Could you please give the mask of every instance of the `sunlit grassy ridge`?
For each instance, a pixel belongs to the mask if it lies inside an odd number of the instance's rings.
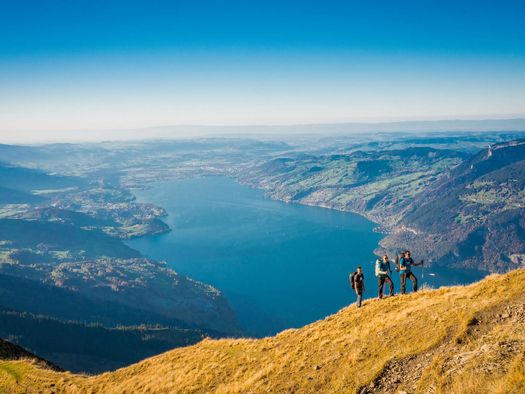
[[[459,393],[522,393],[525,389],[525,270],[518,270],[505,275],[493,275],[478,283],[467,287],[452,287],[382,300],[369,300],[359,310],[351,306],[325,319],[301,328],[284,331],[276,336],[262,339],[237,339],[205,340],[196,345],[167,352],[114,372],[90,377],[46,370],[24,361],[4,362],[0,365],[0,381],[6,392],[89,392],[112,393],[157,392],[214,392],[218,393],[265,392],[325,392],[329,393],[378,392],[395,392],[402,389],[408,392]]]

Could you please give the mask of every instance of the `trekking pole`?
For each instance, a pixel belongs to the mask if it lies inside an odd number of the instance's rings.
[[[424,275],[425,269],[424,260],[421,260],[422,270],[422,281],[424,284]]]

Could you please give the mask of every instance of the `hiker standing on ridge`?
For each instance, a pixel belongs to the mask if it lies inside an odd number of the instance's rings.
[[[401,294],[406,294],[406,280],[408,279],[412,281],[413,287],[413,292],[417,292],[418,288],[418,284],[416,276],[412,272],[410,267],[415,266],[421,265],[424,263],[422,259],[419,263],[414,263],[414,262],[411,256],[411,252],[407,250],[403,254],[403,255],[399,260],[397,267],[400,273],[401,285]]]
[[[357,297],[357,301],[356,303],[358,308],[360,308],[362,304],[362,295],[365,290],[364,277],[361,266],[357,266],[357,271],[350,274],[350,282],[352,289],[354,289],[356,293]]]
[[[376,260],[375,270],[375,274],[378,279],[378,295],[379,299],[383,298],[383,290],[385,283],[388,283],[389,289],[389,296],[394,296],[394,285],[392,280],[388,274],[392,272],[390,262],[387,255],[385,253],[381,259]]]

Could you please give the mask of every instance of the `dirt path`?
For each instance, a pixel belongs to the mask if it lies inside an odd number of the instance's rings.
[[[483,311],[475,315],[468,324],[465,334],[459,338],[448,335],[441,343],[419,354],[410,356],[406,358],[388,362],[378,376],[368,385],[359,390],[359,394],[386,393],[411,394],[416,392],[418,383],[423,373],[437,356],[444,361],[440,367],[444,374],[452,372],[474,357],[478,357],[487,352],[496,350],[502,362],[486,363],[483,367],[487,373],[493,372],[497,369],[505,368],[506,362],[516,355],[521,351],[523,344],[517,341],[504,341],[497,344],[497,349],[492,345],[481,343],[479,349],[466,351],[466,340],[471,343],[477,340],[483,342],[482,337],[491,331],[497,324],[514,323],[525,323],[525,293],[506,304],[501,304]],[[427,394],[433,394],[435,391],[433,387],[429,387],[423,392]]]

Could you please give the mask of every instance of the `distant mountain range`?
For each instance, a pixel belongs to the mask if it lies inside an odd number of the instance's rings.
[[[432,132],[493,131],[497,132],[510,131],[525,131],[525,118],[517,117],[515,118],[487,119],[456,119],[377,122],[353,122],[301,124],[267,125],[171,125],[105,130],[91,130],[85,133],[83,139],[76,138],[76,142],[113,141],[164,139],[235,136],[239,137],[256,136],[268,138],[285,138],[287,134],[291,135],[306,134],[317,134],[326,135],[356,133],[387,132]],[[8,138],[6,136],[2,142],[30,143],[34,133],[20,131]],[[73,142],[70,131],[65,131],[61,133],[54,132],[54,141],[41,140],[37,143],[62,142]]]
[[[289,134],[325,134],[329,135],[351,133],[389,132],[434,132],[485,131],[525,131],[525,118],[514,118],[512,119],[489,119],[475,120],[453,119],[449,120],[376,122],[359,122],[277,125],[237,125],[233,126],[225,125],[185,125],[150,127],[137,129],[113,130],[106,134],[116,139],[144,138],[145,134],[149,138],[168,138],[206,136],[243,136],[250,135],[267,136],[278,135],[282,138]]]

